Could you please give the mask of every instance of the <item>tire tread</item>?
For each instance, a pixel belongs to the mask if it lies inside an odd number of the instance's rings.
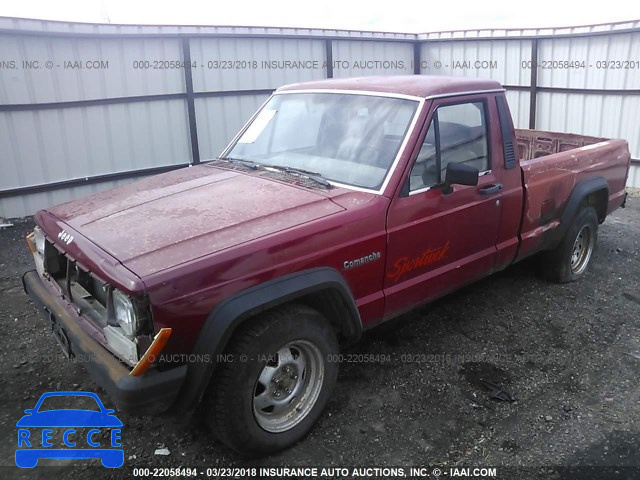
[[[244,428],[236,420],[243,418],[240,403],[236,399],[237,367],[235,363],[228,363],[224,362],[217,365],[204,399],[205,417],[207,425],[217,439],[222,443],[242,454],[249,455],[260,455],[281,449],[279,447],[270,448],[252,439],[248,428]],[[257,339],[266,332],[271,325],[280,321],[285,321],[293,316],[306,315],[319,316],[324,319],[317,311],[305,305],[299,304],[289,304],[266,312],[249,319],[241,324],[230,340],[225,352],[234,354],[249,351]],[[337,345],[335,335],[328,321],[325,326]]]

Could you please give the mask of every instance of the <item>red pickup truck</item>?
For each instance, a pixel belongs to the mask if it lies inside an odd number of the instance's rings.
[[[244,454],[259,454],[285,448],[303,437],[322,413],[337,379],[339,345],[357,341],[363,331],[537,253],[546,276],[562,283],[582,276],[593,255],[599,223],[624,202],[630,157],[626,141],[514,129],[503,89],[496,81],[430,76],[335,79],[278,88],[217,159],[37,212],[35,230],[26,237],[37,267],[23,277],[24,288],[45,311],[66,354],[86,357],[84,364],[121,411],[143,414],[201,412],[219,440]]]

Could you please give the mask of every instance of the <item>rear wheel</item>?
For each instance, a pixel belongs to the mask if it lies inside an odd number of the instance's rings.
[[[596,212],[593,208],[585,206],[579,211],[560,244],[553,250],[544,253],[543,260],[541,267],[545,276],[554,281],[565,283],[574,281],[581,277],[586,271],[596,246],[597,241],[598,219]]]
[[[337,379],[338,365],[329,358],[339,350],[336,335],[328,321],[317,311],[302,305],[291,305],[271,311],[247,321],[233,337],[227,350],[235,360],[219,364],[214,373],[214,378],[205,398],[206,420],[213,433],[219,440],[240,453],[248,455],[265,454],[286,448],[304,437],[324,410]]]

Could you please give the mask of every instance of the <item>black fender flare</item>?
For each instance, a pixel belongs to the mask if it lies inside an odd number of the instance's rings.
[[[609,197],[609,185],[603,177],[595,177],[580,182],[575,185],[560,217],[560,224],[556,229],[552,230],[552,234],[545,243],[545,249],[551,249],[560,244],[573,220],[578,213],[580,207],[584,201],[589,195],[599,191],[604,191],[606,196],[607,202]],[[605,205],[604,213],[601,218],[599,213],[599,218],[600,222],[604,221],[607,212],[607,208]]]
[[[330,291],[340,299],[339,309],[343,314],[339,319],[342,337],[349,342],[355,342],[360,338],[362,331],[361,319],[351,291],[343,276],[335,268],[321,267],[302,271],[280,277],[244,290],[223,301],[209,314],[194,346],[193,353],[194,362],[188,363],[187,376],[177,400],[172,409],[177,412],[190,412],[196,408],[205,392],[215,369],[218,355],[222,354],[233,333],[242,322],[259,313],[279,305],[284,304],[306,295],[322,291]],[[208,361],[201,360],[205,354]]]

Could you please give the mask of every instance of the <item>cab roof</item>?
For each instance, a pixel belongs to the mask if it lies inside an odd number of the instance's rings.
[[[428,75],[404,75],[402,76],[375,76],[334,79],[330,79],[285,85],[279,88],[277,92],[301,90],[343,90],[364,91],[408,95],[425,98],[431,96],[490,90],[502,89],[500,83],[496,81],[483,79]]]

